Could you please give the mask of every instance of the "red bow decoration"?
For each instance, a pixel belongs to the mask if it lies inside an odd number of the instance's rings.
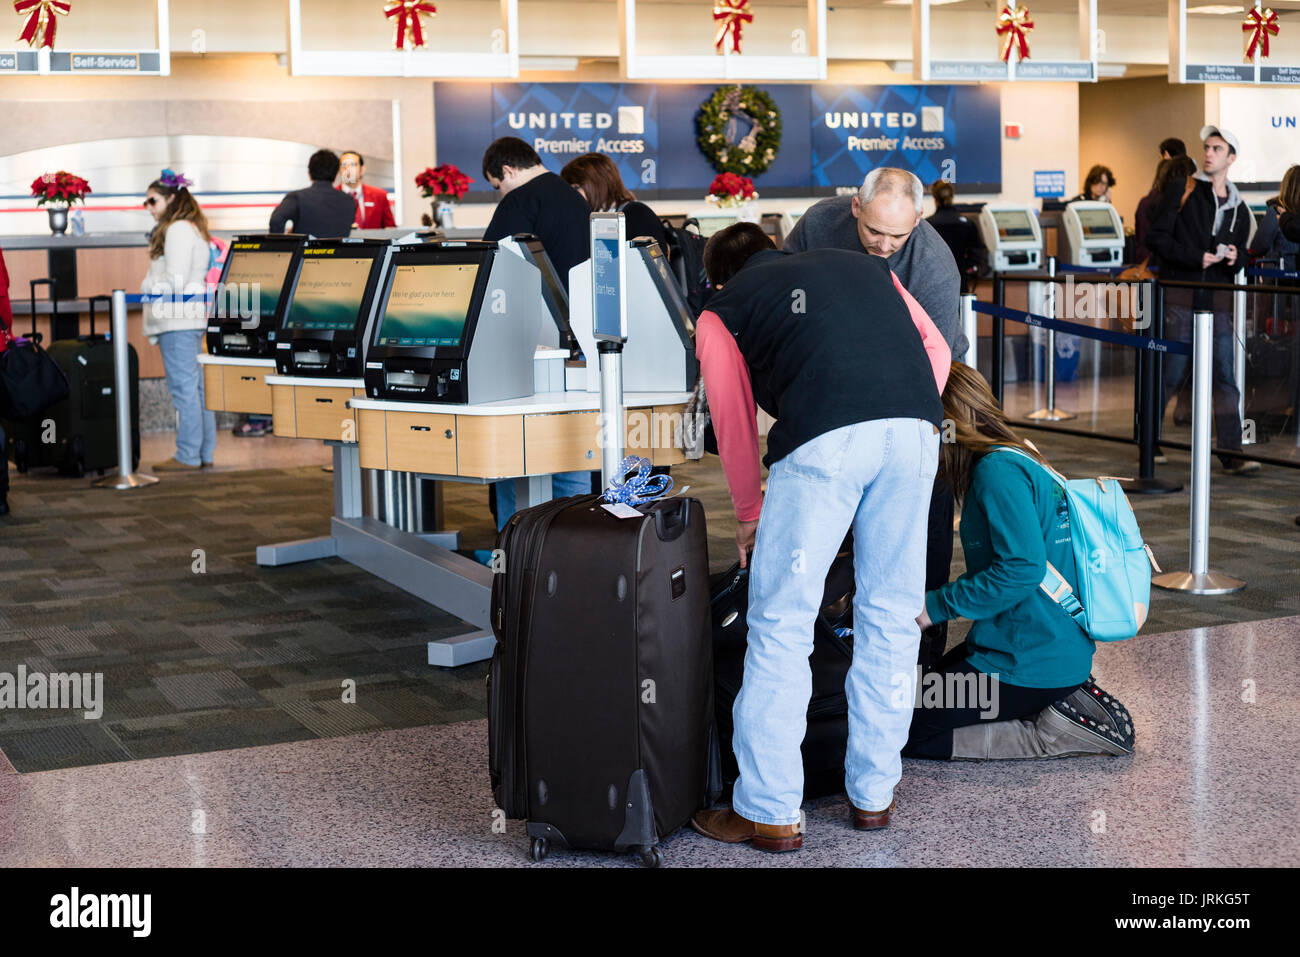
[[[728,33],[732,38],[732,50],[736,53],[741,53],[741,33],[744,23],[751,23],[755,17],[748,9],[748,0],[717,0],[713,8],[713,20],[722,22],[715,37],[715,47],[719,53],[723,53]]]
[[[70,3],[63,0],[14,0],[15,12],[20,15],[30,12],[30,16],[18,40],[37,47],[53,47],[57,23],[55,15],[66,15],[70,13]],[[40,44],[36,43],[38,34],[43,34]]]
[[[1278,35],[1277,14],[1270,8],[1251,8],[1242,21],[1242,32],[1251,32],[1244,55],[1245,61],[1250,61],[1254,58],[1257,47],[1262,60],[1269,57],[1269,35]]]
[[[434,4],[425,0],[392,0],[385,8],[385,16],[389,18],[397,17],[395,29],[394,49],[400,50],[405,49],[406,33],[409,25],[413,50],[425,46],[421,16],[426,15],[435,16],[437,11]]]
[[[1030,54],[1027,36],[1034,28],[1028,9],[1023,7],[1013,8],[1006,4],[998,16],[997,34],[1003,37],[1000,55],[1001,61],[1008,62],[1013,48],[1017,48],[1018,60],[1028,59]]]

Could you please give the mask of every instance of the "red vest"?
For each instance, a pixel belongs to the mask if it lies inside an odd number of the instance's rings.
[[[362,183],[362,196],[354,221],[359,228],[368,229],[388,228],[396,226],[387,193],[383,189]]]

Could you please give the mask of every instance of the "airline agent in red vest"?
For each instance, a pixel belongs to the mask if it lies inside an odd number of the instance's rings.
[[[357,203],[356,225],[363,229],[391,228],[396,225],[386,191],[363,184],[364,170],[364,161],[360,154],[354,151],[342,153],[340,165],[341,184],[336,188],[351,195]]]

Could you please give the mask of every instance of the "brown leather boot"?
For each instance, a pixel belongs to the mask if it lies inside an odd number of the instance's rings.
[[[774,852],[794,851],[802,847],[800,824],[784,825],[770,825],[750,821],[729,808],[701,811],[692,817],[691,825],[699,833],[709,838],[727,843],[751,842],[758,849]]]
[[[883,828],[889,825],[891,812],[896,808],[896,799],[891,802],[888,808],[881,811],[863,811],[850,803],[854,828],[858,830],[870,830]]]

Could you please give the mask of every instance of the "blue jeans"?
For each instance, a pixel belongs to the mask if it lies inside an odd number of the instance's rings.
[[[176,460],[187,465],[197,465],[213,461],[216,442],[215,414],[204,408],[204,385],[202,371],[197,356],[205,335],[204,330],[179,330],[159,334],[158,341],[164,364],[167,384],[179,417],[177,432]]]
[[[577,495],[591,495],[591,474],[588,470],[575,472],[555,473],[550,476],[552,485],[552,498],[559,498]],[[514,479],[507,479],[493,483],[496,490],[497,518],[497,526],[499,532],[517,509]]]
[[[751,563],[747,647],[742,688],[733,708],[735,753],[739,769],[732,807],[747,820],[785,826],[799,821],[803,784],[801,749],[810,698],[814,621],[822,600],[826,574],[849,526],[853,527],[855,548],[854,651],[845,691],[850,715],[845,788],[855,807],[873,812],[888,807],[901,774],[901,750],[909,735],[920,632],[915,619],[923,611],[928,507],[937,466],[940,435],[931,422],[899,418],[858,423],[828,432],[802,445],[771,467]]]

